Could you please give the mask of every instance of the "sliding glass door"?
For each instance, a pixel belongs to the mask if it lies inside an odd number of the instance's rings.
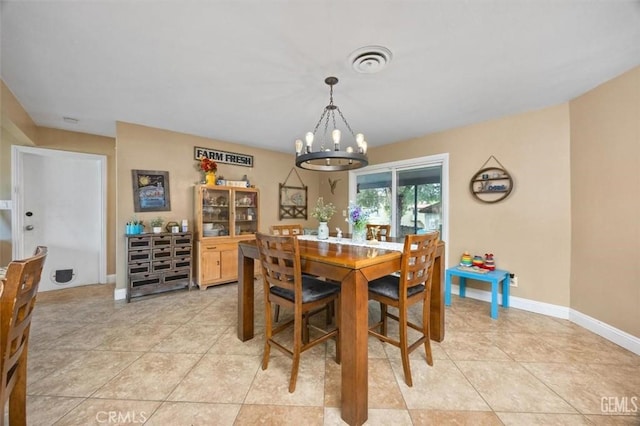
[[[401,238],[408,234],[420,234],[436,230],[440,232],[442,240],[446,240],[447,234],[446,220],[448,160],[447,154],[367,167],[363,170],[350,172],[350,198],[370,212],[370,223],[391,225],[391,235]]]

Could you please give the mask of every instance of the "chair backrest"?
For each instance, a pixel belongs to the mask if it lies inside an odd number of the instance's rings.
[[[257,233],[256,238],[259,251],[260,263],[263,274],[263,278],[266,292],[270,286],[275,286],[294,291],[296,301],[302,301],[301,271],[301,267],[299,245],[297,237],[291,235],[287,236],[267,235],[268,234]]]
[[[7,269],[3,290],[0,299],[0,374],[0,399],[2,412],[16,382],[26,383],[26,377],[18,379],[20,371],[26,372],[26,358],[31,320],[42,271],[47,254],[47,247],[38,246],[33,257],[22,260],[11,261]]]
[[[388,224],[384,225],[372,224],[366,224],[367,230],[367,239],[373,239],[373,231],[376,230],[376,239],[380,241],[386,241],[390,234],[390,230],[391,226]]]
[[[272,235],[280,235],[284,236],[295,235],[303,235],[303,230],[302,225],[298,224],[289,224],[287,225],[272,225],[270,230]]]
[[[432,278],[437,247],[439,240],[439,231],[426,234],[410,234],[405,237],[402,261],[400,283],[400,297],[406,297],[407,289],[414,286],[424,284],[427,298],[430,295]]]

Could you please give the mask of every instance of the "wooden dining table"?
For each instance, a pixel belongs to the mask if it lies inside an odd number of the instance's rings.
[[[401,251],[389,250],[370,245],[355,245],[313,240],[301,239],[299,243],[302,262],[302,272],[341,282],[341,317],[340,336],[342,344],[341,361],[341,418],[350,425],[362,425],[368,419],[368,282],[372,280],[400,270],[402,255]],[[260,258],[255,239],[239,242],[238,257],[238,314],[237,335],[240,340],[245,341],[254,337],[254,260]],[[444,265],[444,243],[440,242],[438,248],[432,283],[431,311],[430,322],[431,339],[439,342],[444,339],[444,319],[445,311],[443,281]]]

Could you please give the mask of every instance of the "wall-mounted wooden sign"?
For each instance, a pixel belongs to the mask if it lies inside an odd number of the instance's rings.
[[[244,154],[227,152],[225,151],[211,149],[200,147],[194,147],[194,159],[197,160],[201,159],[202,157],[206,157],[218,163],[222,163],[242,166],[249,167],[253,167],[253,156]]]

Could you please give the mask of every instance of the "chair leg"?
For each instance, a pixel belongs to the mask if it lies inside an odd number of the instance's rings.
[[[341,338],[341,333],[340,328],[341,320],[340,299],[339,297],[331,304],[335,307],[336,328],[339,330],[335,338],[336,353],[335,360],[337,364],[341,364],[341,346],[340,342]]]
[[[268,299],[265,302],[265,312],[266,316],[265,321],[265,344],[264,348],[262,366],[262,370],[266,370],[268,366],[270,354],[270,340],[272,336],[272,329],[273,325],[272,321],[271,304]]]
[[[276,304],[275,306],[274,313],[274,322],[278,322],[279,321],[280,305]]]
[[[431,348],[430,341],[430,303],[427,301],[423,301],[423,316],[422,320],[423,328],[423,333],[425,337],[425,342],[424,344],[427,363],[429,366],[433,366],[433,361]]]
[[[299,366],[302,343],[303,323],[303,317],[301,316],[300,318],[296,318],[294,325],[294,336],[292,359],[292,367],[289,388],[289,393],[293,393],[295,391]],[[307,328],[305,324],[304,328]]]
[[[381,319],[381,323],[380,334],[384,335],[385,337],[387,334],[387,315],[388,309],[387,305],[380,302]]]
[[[406,307],[401,307],[399,310],[399,339],[403,368],[405,379],[406,384],[410,387],[412,387],[412,380],[409,359],[408,340],[407,311]]]
[[[26,426],[26,394],[27,356],[27,347],[25,347],[18,363],[18,367],[14,374],[17,374],[17,379],[10,396],[9,397],[9,419],[10,425],[21,426]],[[3,403],[2,415],[4,418],[4,405]]]

